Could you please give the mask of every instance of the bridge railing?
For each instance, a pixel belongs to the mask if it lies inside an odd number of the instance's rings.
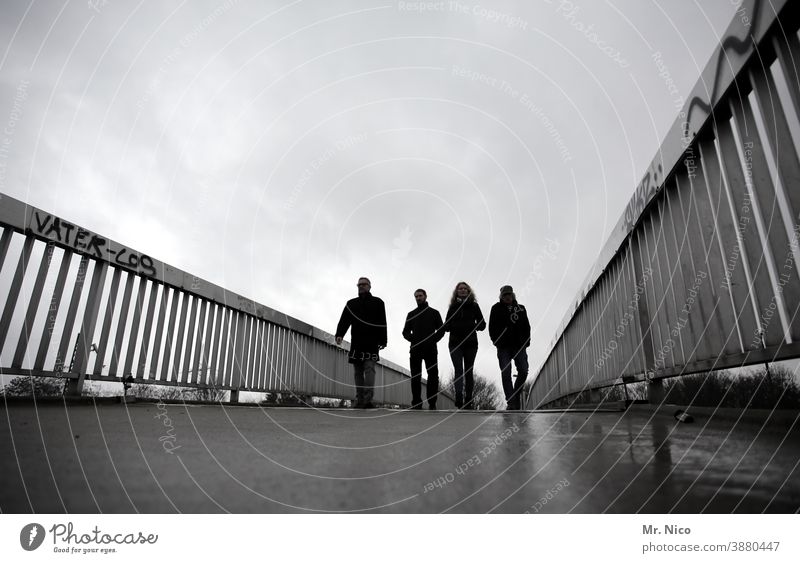
[[[640,184],[558,332],[553,345],[532,386],[527,404],[530,408],[567,401],[576,394],[626,382],[647,380],[657,401],[662,378],[800,356],[800,251],[800,161],[797,154],[800,138],[800,40],[800,2],[785,0],[750,0],[743,3]],[[659,68],[656,52],[654,72]]]
[[[6,276],[9,290],[4,299],[0,296],[0,374],[61,377],[69,380],[69,393],[80,394],[86,380],[118,382],[131,376],[133,383],[230,390],[232,402],[238,400],[240,391],[293,393],[297,395],[352,399],[355,394],[353,377],[346,350],[335,345],[333,336],[315,327],[211,283],[14,198],[0,195],[0,273]],[[408,406],[412,402],[408,370],[383,360],[376,369],[375,402]],[[452,398],[442,393],[438,404],[445,409],[453,407]],[[33,273],[30,262],[38,265]]]

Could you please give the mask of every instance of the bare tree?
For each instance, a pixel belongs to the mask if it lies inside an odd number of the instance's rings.
[[[474,383],[473,392],[473,409],[478,410],[498,410],[503,403],[502,396],[496,384],[476,372],[473,372]],[[451,369],[449,379],[440,384],[441,389],[452,396],[455,396],[454,379],[454,373]]]

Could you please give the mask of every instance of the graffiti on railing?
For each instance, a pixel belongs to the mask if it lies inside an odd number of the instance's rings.
[[[722,70],[729,65],[728,51],[732,50],[740,56],[753,47],[754,41],[753,35],[758,28],[758,24],[761,13],[761,0],[755,0],[752,9],[752,18],[742,17],[742,23],[749,32],[742,38],[728,35],[722,43],[718,52],[715,77],[709,98],[709,103],[699,96],[693,97],[686,112],[686,120],[683,124],[683,136],[687,138],[693,111],[697,108],[704,112],[706,117],[712,114],[711,103],[715,102],[719,94],[721,74]],[[743,2],[739,2],[737,15],[746,14],[746,9],[741,7]]]
[[[114,248],[108,239],[50,214],[35,210],[29,226],[34,233],[50,240],[60,243],[77,251],[98,259],[105,259],[121,267],[137,271],[153,277],[156,271],[153,259],[145,254],[138,253],[124,247]]]
[[[623,227],[626,233],[633,229],[636,222],[652,197],[659,190],[659,180],[663,170],[663,165],[654,163],[647,172],[642,181],[637,187],[634,194],[625,210]]]

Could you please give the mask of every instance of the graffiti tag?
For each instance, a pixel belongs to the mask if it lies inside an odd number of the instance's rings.
[[[147,255],[135,252],[123,247],[118,249],[112,248],[108,239],[52,215],[35,210],[31,225],[31,229],[39,235],[51,240],[61,243],[78,251],[99,259],[106,259],[111,262],[122,267],[139,271],[147,275],[154,276],[156,271],[153,259]]]

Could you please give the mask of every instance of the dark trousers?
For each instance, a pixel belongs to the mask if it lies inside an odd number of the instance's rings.
[[[477,346],[473,347],[466,347],[460,346],[449,351],[454,368],[454,373],[455,401],[458,408],[472,401],[474,384],[473,373],[474,364],[477,353]]]
[[[529,367],[528,362],[527,353],[525,348],[520,349],[498,348],[497,353],[501,371],[501,376],[503,388],[506,400],[510,408],[519,410],[521,407],[521,390],[526,381]],[[512,383],[512,362],[516,365],[517,371],[516,381]]]
[[[422,362],[425,362],[427,374],[427,384],[426,391],[428,404],[431,408],[435,408],[439,388],[438,367],[438,354],[436,349],[419,352],[412,352],[410,356],[411,385],[412,391],[412,406],[416,406],[422,404],[421,386],[422,372]]]
[[[356,387],[356,397],[357,405],[360,406],[371,403],[373,398],[375,377],[375,368],[376,362],[372,360],[364,360],[362,361],[357,361],[352,364],[354,369],[354,376]]]

